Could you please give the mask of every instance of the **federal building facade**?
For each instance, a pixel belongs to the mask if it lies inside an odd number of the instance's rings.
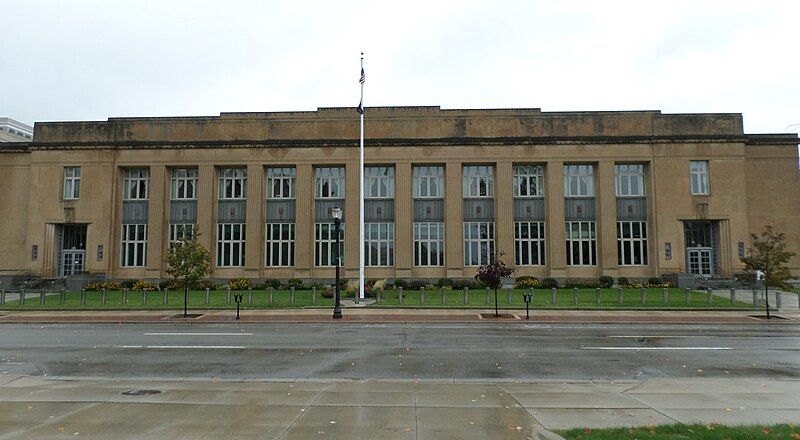
[[[538,109],[447,110],[436,107],[386,107],[366,110],[365,231],[366,275],[370,278],[436,279],[473,277],[477,267],[498,250],[519,275],[561,278],[615,277],[642,278],[680,273],[729,278],[743,269],[740,261],[750,244],[750,235],[769,225],[786,234],[790,249],[800,255],[800,180],[796,134],[743,134],[741,114],[664,114],[658,111],[602,112],[543,112]],[[359,115],[351,108],[322,108],[311,112],[224,113],[217,117],[119,118],[96,122],[52,122],[35,124],[33,141],[0,145],[0,234],[0,275],[11,276],[25,271],[47,278],[90,277],[120,279],[164,279],[167,247],[197,228],[200,242],[213,253],[214,278],[331,280],[334,275],[334,232],[331,209],[338,204],[344,211],[342,242],[344,277],[357,277],[359,242]],[[794,274],[800,274],[800,261],[797,256],[789,263]]]

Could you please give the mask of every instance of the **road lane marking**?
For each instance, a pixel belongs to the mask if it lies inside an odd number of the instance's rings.
[[[245,346],[221,345],[216,346],[212,345],[142,345],[124,345],[120,346],[115,346],[115,348],[138,349],[245,349]]]
[[[640,350],[732,350],[732,347],[580,347],[580,349],[585,350],[625,350],[629,351]]]
[[[243,332],[239,333],[207,332],[153,332],[149,333],[144,333],[144,335],[149,336],[252,336],[254,333],[247,333]]]
[[[727,336],[704,335],[642,335],[638,336],[634,335],[610,335],[605,338],[635,338],[639,339],[644,338],[697,338],[720,337],[725,337]]]

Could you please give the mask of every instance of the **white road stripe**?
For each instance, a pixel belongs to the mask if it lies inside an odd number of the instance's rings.
[[[723,337],[725,336],[703,335],[642,335],[638,336],[634,335],[610,335],[605,338],[634,338],[638,339],[645,338],[698,338],[719,337]]]
[[[204,345],[193,345],[189,346],[177,345],[123,345],[121,346],[115,346],[115,348],[142,349],[243,349],[247,348],[244,346],[218,345],[220,346]]]
[[[732,347],[580,347],[580,349],[585,350],[624,350],[628,351],[649,350],[732,350]]]
[[[246,332],[237,333],[203,332],[154,332],[150,333],[144,333],[144,335],[149,336],[252,336],[254,333],[244,333]]]

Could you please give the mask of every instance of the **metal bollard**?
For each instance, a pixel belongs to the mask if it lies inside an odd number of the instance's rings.
[[[25,299],[26,293],[24,289],[23,288],[20,292],[19,303],[20,305],[24,305],[25,303]]]
[[[290,289],[290,304],[294,304],[295,300],[295,288],[293,285]],[[358,295],[356,295],[356,298],[358,298]]]
[[[753,305],[754,307],[758,307],[758,290],[756,289],[752,289],[752,297]],[[798,298],[800,299],[800,295]]]
[[[641,304],[646,304],[646,290],[645,288],[641,288],[640,295],[641,293]]]
[[[40,293],[40,305],[44,305],[45,303],[45,299],[46,293],[44,289],[42,289]]]
[[[355,290],[354,300],[354,304],[359,304],[360,300],[360,287],[357,287]]]
[[[123,289],[121,293],[121,303],[122,305],[126,305],[127,303],[127,289]]]
[[[685,300],[687,305],[691,303],[691,289],[689,288],[685,288]]]
[[[164,289],[162,293],[162,299],[163,305],[168,305],[169,299],[169,291],[166,289]]]
[[[1,289],[3,290],[0,290],[0,305],[5,305],[6,299],[6,293],[5,289]]]
[[[105,305],[106,303],[106,291],[104,288],[101,292],[101,305]]]
[[[464,287],[463,292],[463,302],[465,305],[468,304],[468,287]]]
[[[231,290],[230,286],[227,286],[226,289],[226,304],[230,304],[231,298]]]
[[[315,305],[316,303],[316,288],[314,285],[312,288],[312,304]],[[380,293],[381,292],[378,292],[378,296]]]
[[[141,303],[142,305],[146,305],[147,304],[147,300],[148,292],[146,291],[142,291],[142,296]]]
[[[507,293],[507,299],[508,305],[511,305],[513,300],[512,297],[513,290],[511,289],[509,289]]]
[[[735,305],[736,300],[735,297],[735,289],[731,288],[730,291],[730,297],[731,305]]]
[[[269,292],[268,297],[268,302],[269,304],[273,304],[274,298],[274,289],[273,287],[269,287],[268,292]]]
[[[425,288],[423,285],[420,290],[420,305],[424,305],[425,299]]]
[[[445,304],[446,300],[445,293],[445,288],[443,287],[440,288],[441,303],[444,304]]]
[[[601,297],[600,288],[596,288],[595,291],[596,299],[596,303],[597,305],[601,305]]]
[[[379,289],[376,293],[376,303],[379,304],[381,303],[382,299],[382,291],[380,290]]]
[[[491,288],[487,287],[485,289],[485,304],[490,304],[490,289]]]
[[[573,302],[576,307],[579,303],[579,292],[577,287],[574,287],[573,290]]]
[[[535,290],[532,288],[529,289],[531,301],[529,301],[535,305]]]
[[[662,293],[662,301],[664,305],[667,305],[669,302],[669,293],[667,288],[663,288]]]
[[[60,294],[60,305],[64,305],[65,303],[65,289],[61,289]]]
[[[205,288],[205,303],[207,306],[210,302],[210,288],[206,287],[208,288]]]
[[[556,304],[556,289],[554,286],[551,290],[551,304],[554,305]]]
[[[248,287],[248,304],[251,305],[253,304],[253,300],[252,287]]]
[[[618,293],[618,303],[619,305],[623,305],[623,291],[622,287],[617,289]]]
[[[707,302],[709,305],[713,304],[713,294],[711,289],[709,288],[707,288]]]
[[[86,294],[86,290],[84,289],[82,289],[80,295],[80,300],[79,302],[81,306],[85,305]]]
[[[401,306],[403,303],[403,287],[399,287],[398,290],[398,302]]]
[[[776,299],[776,303],[775,301],[776,306],[776,310],[780,309],[782,305],[782,292],[780,291],[775,291]]]

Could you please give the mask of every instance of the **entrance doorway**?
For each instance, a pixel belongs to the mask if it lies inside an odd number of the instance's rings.
[[[686,221],[684,224],[686,256],[686,266],[689,273],[699,275],[705,277],[713,277],[717,271],[716,269],[717,259],[717,241],[718,243],[716,222],[712,221]]]
[[[58,278],[61,278],[73,275],[83,274],[85,267],[87,225],[71,224],[65,224],[63,225],[57,225],[58,246],[57,251]]]

